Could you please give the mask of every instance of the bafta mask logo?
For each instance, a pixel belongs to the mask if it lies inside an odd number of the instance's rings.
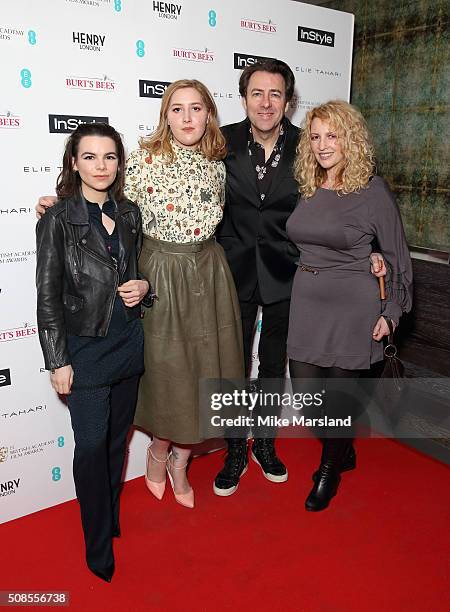
[[[7,458],[8,454],[8,448],[6,447],[0,447],[0,463],[5,462]]]

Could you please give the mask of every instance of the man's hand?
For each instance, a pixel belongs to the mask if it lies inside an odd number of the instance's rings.
[[[67,365],[60,368],[54,369],[50,375],[51,385],[57,393],[63,395],[70,394],[73,381],[73,370],[71,365]]]
[[[371,273],[375,275],[377,278],[385,276],[387,272],[385,265],[384,260],[381,254],[377,253],[373,253],[370,255],[371,265]]]
[[[144,280],[131,280],[118,287],[118,292],[124,303],[127,307],[131,307],[135,306],[140,303],[145,296],[148,292],[150,287],[148,281]]]
[[[51,207],[55,204],[57,200],[56,196],[43,196],[39,198],[38,203],[35,207],[36,213],[36,217],[39,219],[44,215],[47,209]]]

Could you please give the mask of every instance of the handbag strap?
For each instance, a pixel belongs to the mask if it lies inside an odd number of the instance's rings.
[[[394,329],[393,324],[391,319],[382,315],[386,322],[388,326],[389,330],[388,343],[384,349],[384,355],[388,358],[392,358],[396,356],[397,352],[397,348],[394,343]]]

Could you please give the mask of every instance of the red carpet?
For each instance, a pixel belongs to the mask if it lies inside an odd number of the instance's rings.
[[[122,498],[122,538],[115,543],[116,573],[111,585],[98,580],[85,568],[82,551],[82,537],[77,502],[71,502],[1,526],[1,567],[0,590],[69,590],[72,610],[173,611],[271,610],[316,612],[387,611],[432,611],[445,609],[448,584],[450,481],[447,467],[389,440],[362,440],[357,443],[358,469],[345,474],[337,497],[328,510],[317,514],[304,512],[304,500],[311,486],[310,478],[319,457],[319,444],[312,440],[279,440],[279,453],[289,467],[290,477],[286,484],[273,484],[264,479],[258,466],[252,462],[235,496],[220,499],[212,493],[212,479],[221,465],[221,452],[194,460],[189,474],[196,493],[196,510],[188,510],[176,504],[169,487],[161,503],[149,496],[142,478],[126,483]]]

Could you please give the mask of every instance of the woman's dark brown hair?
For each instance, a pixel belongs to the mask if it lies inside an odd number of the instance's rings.
[[[87,124],[81,124],[67,139],[64,152],[62,169],[57,179],[56,192],[59,198],[65,198],[72,197],[79,193],[81,182],[78,172],[73,169],[73,160],[77,158],[79,146],[81,139],[86,136],[98,136],[111,138],[115,143],[118,160],[118,169],[116,178],[113,184],[109,187],[109,192],[114,199],[118,201],[124,198],[123,192],[125,180],[125,153],[121,137],[117,131],[111,126],[105,123],[91,123]]]

